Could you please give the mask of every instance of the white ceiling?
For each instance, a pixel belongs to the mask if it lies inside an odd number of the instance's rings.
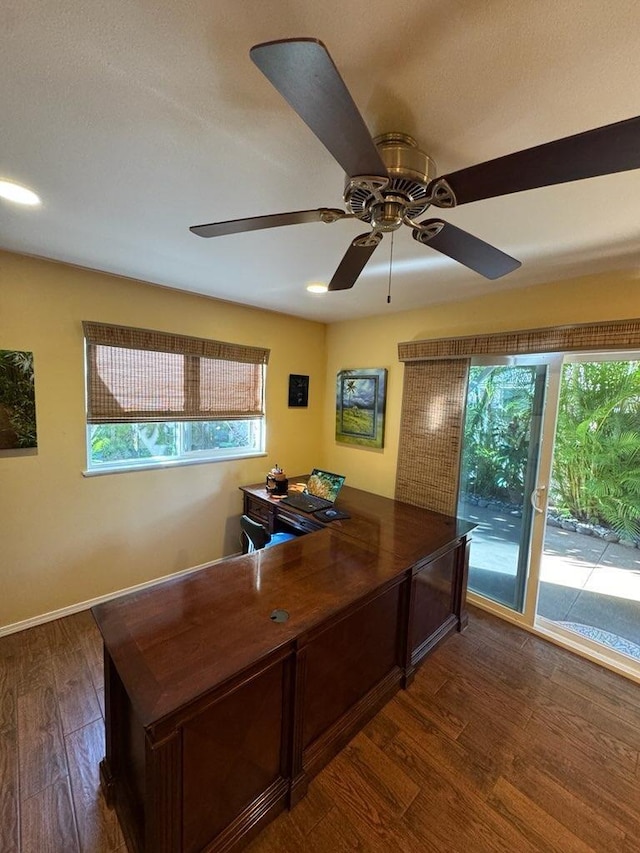
[[[395,130],[410,133],[437,162],[438,174],[640,114],[640,4],[635,0],[396,0],[279,0],[108,0],[4,0],[0,9],[0,177],[24,183],[42,196],[41,208],[20,208],[0,200],[0,247],[327,322],[408,309],[569,276],[637,265],[640,260],[640,170],[468,204],[442,216],[523,261],[522,269],[493,283],[413,240],[407,227],[395,234],[391,305],[386,305],[390,239],[388,235],[352,290],[315,296],[304,291],[308,281],[329,281],[351,239],[364,229],[357,221],[309,224],[204,240],[189,233],[189,225],[285,211],[342,206],[343,175],[339,166],[249,59],[249,47],[258,42],[291,37],[316,37],[324,41],[373,134]]]

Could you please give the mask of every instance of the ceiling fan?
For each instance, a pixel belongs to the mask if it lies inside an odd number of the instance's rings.
[[[354,217],[370,225],[370,230],[354,238],[328,286],[330,291],[351,289],[385,233],[396,231],[403,224],[411,228],[413,239],[442,253],[490,279],[496,279],[522,266],[518,260],[441,218],[417,219],[431,206],[446,209],[474,201],[582,179],[640,168],[640,116],[537,146],[437,177],[433,161],[417,147],[415,140],[403,133],[389,133],[373,139],[323,42],[312,38],[279,40],[256,45],[249,51],[252,60],[325,146],[347,174],[343,198],[347,211],[330,208],[290,212],[193,226],[189,229],[199,237],[213,237],[274,227],[322,221],[328,223]]]

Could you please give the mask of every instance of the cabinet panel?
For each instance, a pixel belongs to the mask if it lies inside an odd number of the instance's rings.
[[[427,563],[413,577],[411,627],[409,640],[411,652],[415,651],[441,630],[443,626],[454,616],[454,589],[457,551],[453,549],[437,559]]]
[[[195,853],[220,834],[231,821],[284,774],[282,737],[283,717],[284,661],[280,661],[187,722],[183,725],[183,849],[189,853]]]
[[[303,706],[303,750],[307,747],[330,726],[343,716],[353,705],[380,682],[399,662],[400,651],[398,647],[400,608],[400,584],[396,586],[313,638],[305,648],[306,658],[305,686]]]

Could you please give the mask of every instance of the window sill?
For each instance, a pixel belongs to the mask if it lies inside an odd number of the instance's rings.
[[[122,473],[130,473],[138,471],[145,471],[206,464],[214,464],[244,459],[266,457],[267,452],[262,451],[221,456],[216,458],[179,459],[145,464],[125,465],[120,464],[92,469],[86,469],[82,471],[82,477],[91,477]]]

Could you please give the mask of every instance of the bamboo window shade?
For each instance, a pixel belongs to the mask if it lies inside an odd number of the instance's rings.
[[[149,330],[84,321],[83,325],[87,354],[87,423],[151,422],[187,420],[248,419],[264,416],[264,369],[269,357],[268,349]]]
[[[633,319],[501,332],[453,338],[417,340],[397,344],[399,360],[405,363],[405,373],[396,483],[396,497],[401,500],[451,515],[456,512],[466,393],[467,377],[471,359],[475,355],[510,355],[544,353],[632,350],[640,347],[640,319]]]
[[[463,358],[481,355],[509,355],[545,353],[632,349],[640,347],[640,319],[635,319],[511,331],[460,337],[411,341],[398,344],[399,360],[403,362],[419,361],[442,358]]]

